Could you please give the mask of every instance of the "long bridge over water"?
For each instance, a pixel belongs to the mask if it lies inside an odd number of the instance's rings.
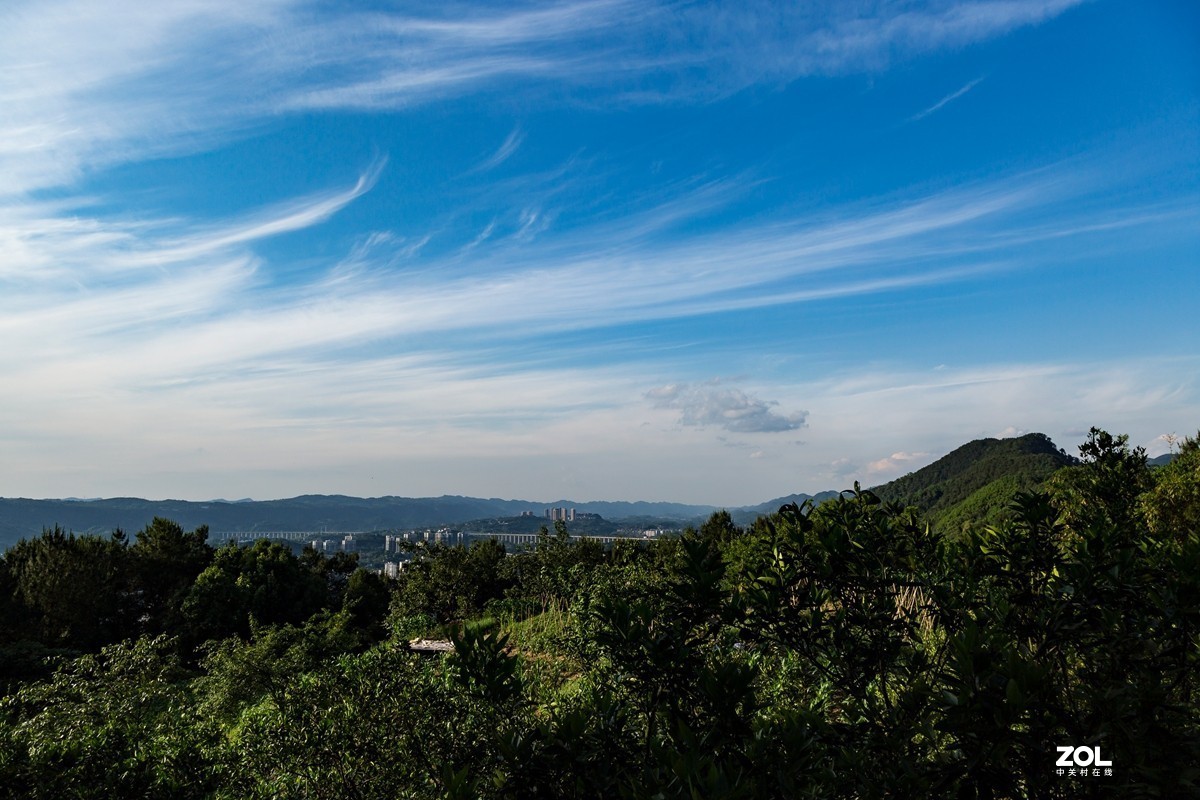
[[[248,544],[263,538],[295,542],[331,539],[343,539],[347,536],[359,537],[371,534],[380,536],[380,531],[223,531],[210,533],[210,539],[215,542],[235,540],[240,544]],[[474,531],[454,532],[410,532],[413,541],[438,541],[450,544],[466,544],[473,540],[492,538],[502,543],[525,547],[537,544],[539,537],[538,533],[478,532]],[[641,541],[642,537],[632,536],[569,534],[569,540],[594,540],[606,545],[619,541]]]
[[[299,542],[331,538],[341,539],[349,535],[357,537],[375,532],[367,531],[226,531],[210,532],[209,538],[215,542],[226,542],[234,539],[240,544],[250,543],[261,539],[282,540],[286,541]]]

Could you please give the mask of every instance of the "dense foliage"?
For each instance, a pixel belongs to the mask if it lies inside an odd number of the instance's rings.
[[[680,538],[608,548],[570,540],[561,526],[526,553],[508,554],[495,541],[464,547],[422,546],[392,586],[345,558],[297,557],[278,545],[208,548],[203,529],[190,532],[158,519],[135,537],[74,537],[56,529],[11,550],[0,563],[5,693],[0,705],[0,795],[11,797],[408,798],[1184,797],[1200,790],[1200,444],[1189,438],[1169,467],[1152,471],[1124,438],[1093,429],[1080,464],[1059,470],[1040,492],[1014,491],[1006,520],[944,536],[916,511],[857,488],[819,506],[790,504],[742,529],[723,511]],[[1058,746],[1097,746],[1113,774],[1058,773]],[[429,657],[409,650],[409,638],[441,633],[453,638],[453,654]]]

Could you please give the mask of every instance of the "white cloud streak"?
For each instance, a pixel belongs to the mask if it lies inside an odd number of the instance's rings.
[[[105,369],[133,381],[139,374],[151,383],[193,373],[243,366],[306,350],[316,359],[435,334],[465,336],[470,341],[535,339],[553,332],[891,291],[985,275],[1018,258],[1036,264],[1034,245],[1058,234],[1036,210],[1068,206],[1086,184],[1065,189],[1053,176],[1021,177],[904,202],[893,200],[872,211],[853,209],[844,218],[790,219],[763,225],[736,225],[690,239],[662,235],[653,209],[616,224],[627,230],[645,230],[644,236],[616,239],[608,223],[531,241],[532,227],[544,225],[545,214],[529,209],[518,238],[494,242],[482,236],[443,263],[430,256],[414,272],[393,264],[387,250],[420,248],[424,239],[404,243],[381,236],[307,280],[280,290],[271,280],[272,266],[254,252],[255,242],[319,224],[370,189],[374,169],[346,189],[320,193],[218,226],[199,224],[179,231],[178,221],[27,217],[0,205],[0,246],[10,256],[1,275],[0,329],[12,344],[0,357],[10,375],[21,364],[78,373],[55,347],[108,353]],[[1135,209],[1136,224],[1151,225],[1159,216]],[[525,327],[531,303],[540,307],[536,329]],[[1072,230],[1077,220],[1058,219],[1059,228]],[[1023,222],[1037,216],[1036,228]]]
[[[495,168],[509,159],[520,147],[526,135],[518,128],[514,128],[495,152],[472,170],[478,172],[485,172]]]
[[[1022,27],[1041,23],[1081,4],[1082,0],[1048,0],[1044,2],[1027,2],[1003,0],[986,1],[975,3],[936,3],[924,8],[916,8],[903,4],[883,2],[868,4],[865,8],[851,7],[842,15],[828,22],[823,29],[813,32],[803,46],[797,49],[796,59],[813,71],[836,72],[884,67],[895,58],[911,53],[956,48]]]
[[[495,89],[503,80],[508,91],[608,97],[606,102],[684,102],[722,96],[758,82],[786,82],[808,75],[880,70],[894,60],[982,40],[1049,19],[1077,4],[1076,0],[1004,0],[937,3],[920,11],[880,0],[851,8],[838,2],[784,8],[774,3],[675,5],[608,0],[513,6],[502,10],[457,7],[445,14],[402,4],[390,11],[325,13],[306,0],[190,0],[152,5],[121,0],[101,4],[84,0],[28,0],[6,4],[0,29],[0,108],[0,172],[6,175],[0,195],[65,184],[104,165],[200,148],[251,127],[274,114],[316,109],[395,109]],[[500,164],[520,142],[518,135],[493,156]]]
[[[909,122],[914,122],[924,118],[936,112],[948,104],[961,97],[970,91],[981,82],[984,78],[980,77],[969,82],[955,91],[945,96],[932,105],[909,118]]]

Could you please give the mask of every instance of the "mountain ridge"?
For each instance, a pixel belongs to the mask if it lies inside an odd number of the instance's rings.
[[[214,532],[251,533],[261,531],[388,530],[455,525],[486,518],[516,517],[527,511],[541,518],[545,509],[559,507],[573,508],[580,513],[594,513],[611,520],[646,518],[673,520],[683,524],[697,524],[722,506],[651,501],[574,501],[562,499],[549,502],[449,495],[415,498],[394,495],[366,498],[335,494],[306,494],[290,498],[256,501],[209,500],[205,501],[153,500],[131,497],[77,499],[0,498],[0,547],[7,547],[21,539],[37,536],[43,529],[57,525],[79,534],[107,534],[119,528],[131,533],[141,529],[157,516],[168,518],[189,529],[207,525]],[[725,507],[743,524],[788,502],[801,502],[811,496],[797,493],[751,506]],[[823,492],[817,498],[836,494]]]
[[[742,526],[789,503],[822,502],[839,494],[835,490],[815,494],[795,493],[752,505],[734,507],[661,501],[538,501],[443,494],[435,497],[406,497],[393,494],[367,498],[338,494],[306,494],[275,500],[149,500],[133,497],[89,499],[72,498],[56,499],[0,498],[0,548],[57,525],[77,533],[106,534],[118,528],[131,533],[147,525],[156,516],[172,519],[188,529],[206,525],[214,532],[253,533],[257,531],[388,530],[457,525],[481,519],[518,517],[525,511],[542,518],[545,509],[563,507],[613,520],[661,519],[694,526],[722,507]],[[1079,462],[1059,448],[1044,434],[1034,433],[1007,439],[978,439],[962,445],[925,467],[871,489],[884,500],[916,507],[940,527],[952,526],[967,512],[995,517],[1015,492],[1035,488],[1058,468]]]
[[[1051,475],[1063,467],[1076,465],[1080,462],[1057,446],[1043,433],[1031,433],[1023,436],[1003,439],[989,438],[974,440],[958,447],[925,467],[872,489],[882,500],[916,507],[937,527],[946,531],[957,530],[966,519],[992,524],[1003,517],[1013,496],[1018,492],[1037,488]]]

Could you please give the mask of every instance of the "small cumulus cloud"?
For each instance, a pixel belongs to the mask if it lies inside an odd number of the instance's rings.
[[[1151,457],[1155,457],[1168,453],[1173,453],[1178,452],[1183,438],[1173,432],[1161,434],[1153,439],[1145,446],[1148,453]]]
[[[1026,429],[1010,425],[1005,428],[994,435],[994,438],[1002,439],[1019,437],[1026,435],[1029,431]]]
[[[784,414],[772,410],[779,403],[764,400],[735,388],[720,386],[716,381],[705,384],[675,383],[651,389],[645,396],[657,407],[680,411],[679,424],[698,427],[717,426],[734,433],[765,433],[791,431],[806,426],[807,411]]]
[[[930,453],[920,452],[915,453],[903,452],[896,452],[891,455],[868,464],[867,468],[868,474],[894,473],[910,465],[915,461],[928,457]]]

